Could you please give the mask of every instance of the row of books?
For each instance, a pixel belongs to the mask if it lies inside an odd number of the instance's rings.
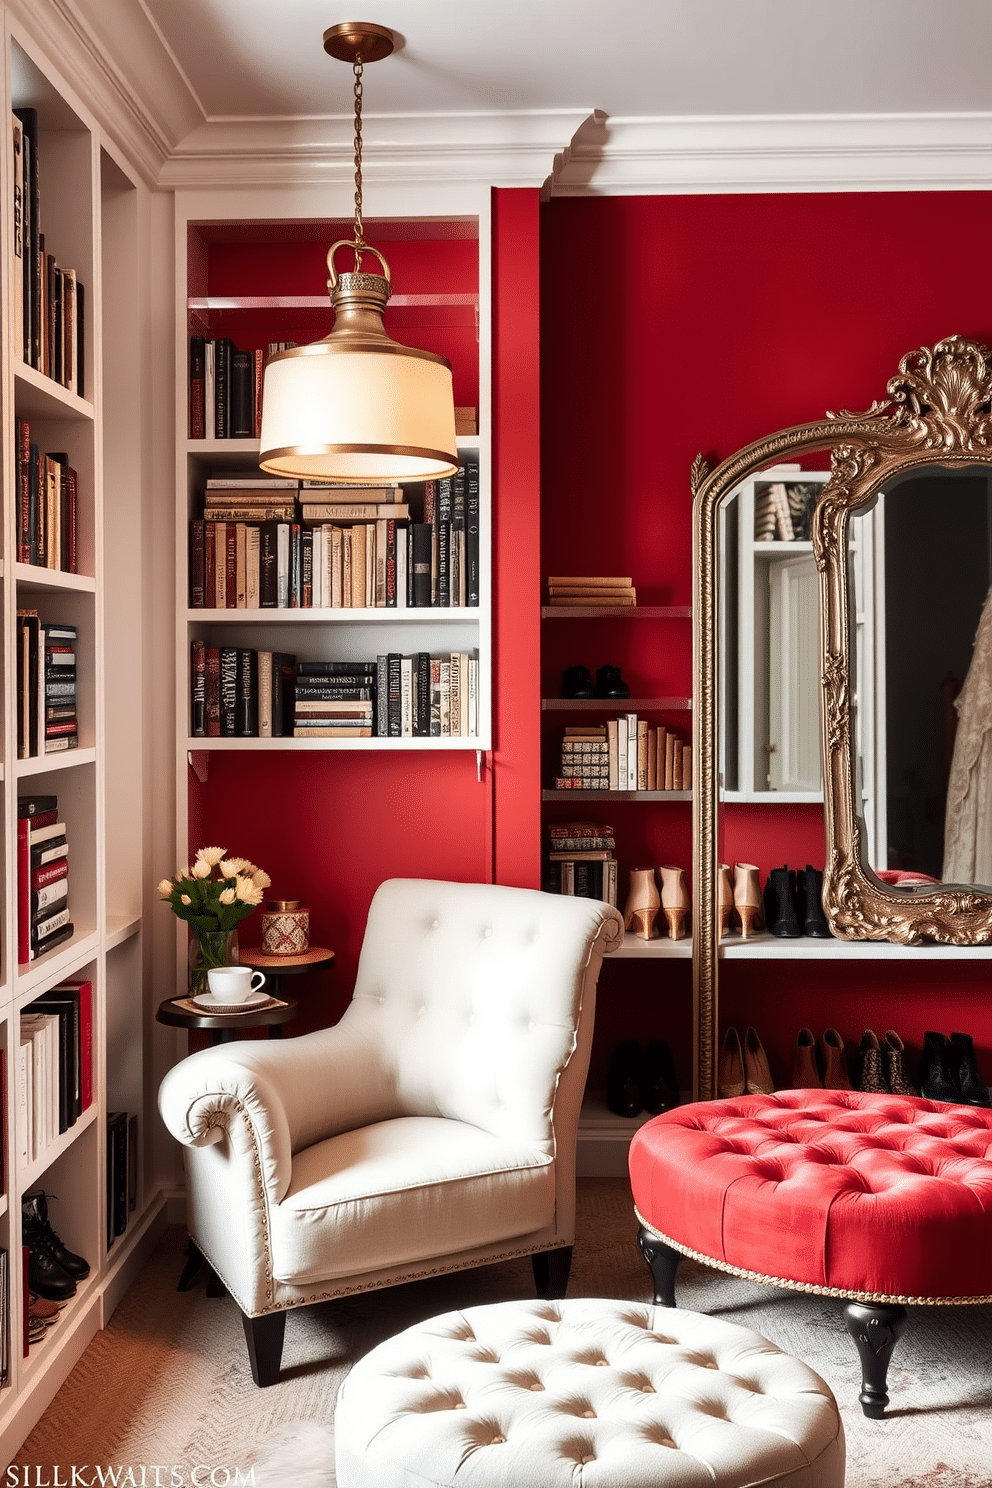
[[[560,747],[560,772],[555,779],[556,790],[604,789],[626,791],[688,791],[692,786],[691,747],[675,732],[661,725],[653,726],[634,712],[603,723],[564,728]]]
[[[30,758],[75,748],[78,744],[77,686],[76,646],[78,634],[76,625],[60,622],[43,622],[35,609],[17,609],[16,683],[17,703],[17,758]]]
[[[12,114],[13,258],[12,307],[13,312],[12,345],[25,362],[82,397],[84,393],[84,289],[74,269],[60,266],[46,248],[45,235],[41,229],[38,113],[34,108],[16,108]]]
[[[38,444],[32,441],[29,420],[16,419],[17,478],[17,562],[76,573],[78,561],[77,519],[77,477],[66,452],[42,452]]]
[[[18,1070],[17,1143],[20,1159],[27,1164],[34,1161],[76,1122],[93,1101],[93,1012],[92,985],[90,981],[67,980],[36,998],[20,1012]]]
[[[551,607],[569,608],[579,607],[632,608],[636,606],[636,591],[630,577],[594,576],[550,576],[548,580],[548,602]]]
[[[138,1149],[138,1115],[122,1112],[112,1112],[107,1115],[106,1184],[106,1241],[108,1249],[127,1228],[129,1214],[135,1210],[137,1201]]]
[[[210,338],[194,334],[189,341],[189,435],[190,439],[258,438],[260,433],[262,380],[264,365],[269,356],[297,344],[293,342],[271,342],[265,350],[238,348],[230,338]]]
[[[74,927],[70,919],[68,884],[68,845],[66,822],[59,820],[58,799],[56,795],[19,795],[18,800],[17,845],[17,898],[18,964],[25,964],[45,954],[72,936]]]
[[[191,520],[189,538],[189,600],[191,608],[287,608],[476,607],[480,596],[479,468],[472,458],[455,476],[402,490],[396,485],[373,488],[299,486],[291,481],[218,477],[207,482],[202,516]]]
[[[544,885],[545,891],[601,900],[615,907],[617,902],[618,865],[614,857],[615,841],[613,828],[610,824],[582,821],[553,823],[548,827],[549,847],[547,852]]]
[[[210,647],[200,639],[191,644],[191,738],[469,737],[479,735],[479,658],[462,651],[444,655],[385,653],[369,662],[299,661],[287,653],[235,647]]]
[[[755,542],[809,540],[811,535],[811,522],[813,508],[824,487],[820,482],[778,482],[758,483],[755,487],[754,536]]]

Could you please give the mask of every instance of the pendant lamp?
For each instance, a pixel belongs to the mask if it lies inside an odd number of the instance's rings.
[[[334,58],[352,62],[355,82],[355,206],[353,239],[334,242],[327,255],[327,287],[336,318],[332,331],[321,341],[275,353],[266,363],[263,384],[260,467],[270,473],[303,480],[361,484],[436,479],[458,470],[451,367],[441,355],[397,343],[384,331],[382,316],[391,293],[390,270],[382,254],[364,240],[362,214],[362,75],[364,65],[389,56],[393,49],[393,32],[372,23],[347,23],[332,27],[323,34],[324,49]],[[338,273],[334,261],[338,249],[354,251],[353,269]],[[375,255],[382,273],[362,271],[364,255]]]

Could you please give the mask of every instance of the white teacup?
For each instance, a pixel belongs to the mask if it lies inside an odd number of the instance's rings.
[[[207,975],[210,992],[217,1001],[234,1004],[244,1002],[265,983],[265,975],[260,971],[253,972],[249,966],[232,965],[209,969]]]

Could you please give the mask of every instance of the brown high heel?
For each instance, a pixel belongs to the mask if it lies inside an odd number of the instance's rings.
[[[635,868],[630,871],[629,891],[624,913],[624,929],[649,941],[653,938],[655,920],[660,904],[653,868]]]
[[[718,1089],[721,1097],[728,1098],[742,1096],[745,1091],[745,1081],[743,1055],[739,1036],[735,1028],[731,1027],[726,1030],[718,1064]]]
[[[792,1077],[792,1089],[809,1089],[822,1088],[822,1083],[816,1064],[814,1035],[809,1028],[802,1028],[797,1037],[793,1058]]]
[[[684,870],[670,865],[658,867],[657,872],[661,881],[660,903],[667,922],[669,937],[675,941],[684,938],[686,933],[685,925],[689,910],[689,898]]]
[[[718,907],[721,938],[730,933],[731,923],[731,918],[734,908],[734,892],[730,866],[722,863],[718,865]]]
[[[734,905],[740,924],[743,938],[748,938],[753,932],[763,928],[762,897],[757,865],[745,863],[735,864],[733,884]]]
[[[838,1031],[833,1028],[827,1028],[822,1037],[822,1044],[824,1063],[824,1073],[823,1084],[825,1089],[853,1089],[852,1084],[847,1071],[843,1041]]]
[[[766,1054],[754,1027],[749,1027],[746,1031],[743,1047],[743,1054],[746,1090],[748,1094],[769,1094],[775,1091]]]

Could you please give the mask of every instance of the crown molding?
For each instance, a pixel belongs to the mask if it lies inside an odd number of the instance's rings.
[[[587,120],[554,165],[549,194],[578,195],[970,189],[992,188],[992,113],[874,115],[660,118],[611,118],[598,111]]]
[[[118,11],[95,0],[5,0],[6,9],[19,30],[65,73],[68,89],[84,100],[87,111],[148,185],[154,186],[178,141],[203,120],[202,111],[139,5],[130,5],[124,23]],[[113,22],[112,36],[102,33]]]
[[[363,115],[363,175],[366,181],[471,184],[490,186],[543,186],[557,156],[566,151],[575,133],[590,116],[589,109],[503,113],[452,113],[429,115]],[[162,168],[158,184],[175,189],[214,187],[353,183],[353,116],[335,116],[316,118],[211,118],[179,141]]]

